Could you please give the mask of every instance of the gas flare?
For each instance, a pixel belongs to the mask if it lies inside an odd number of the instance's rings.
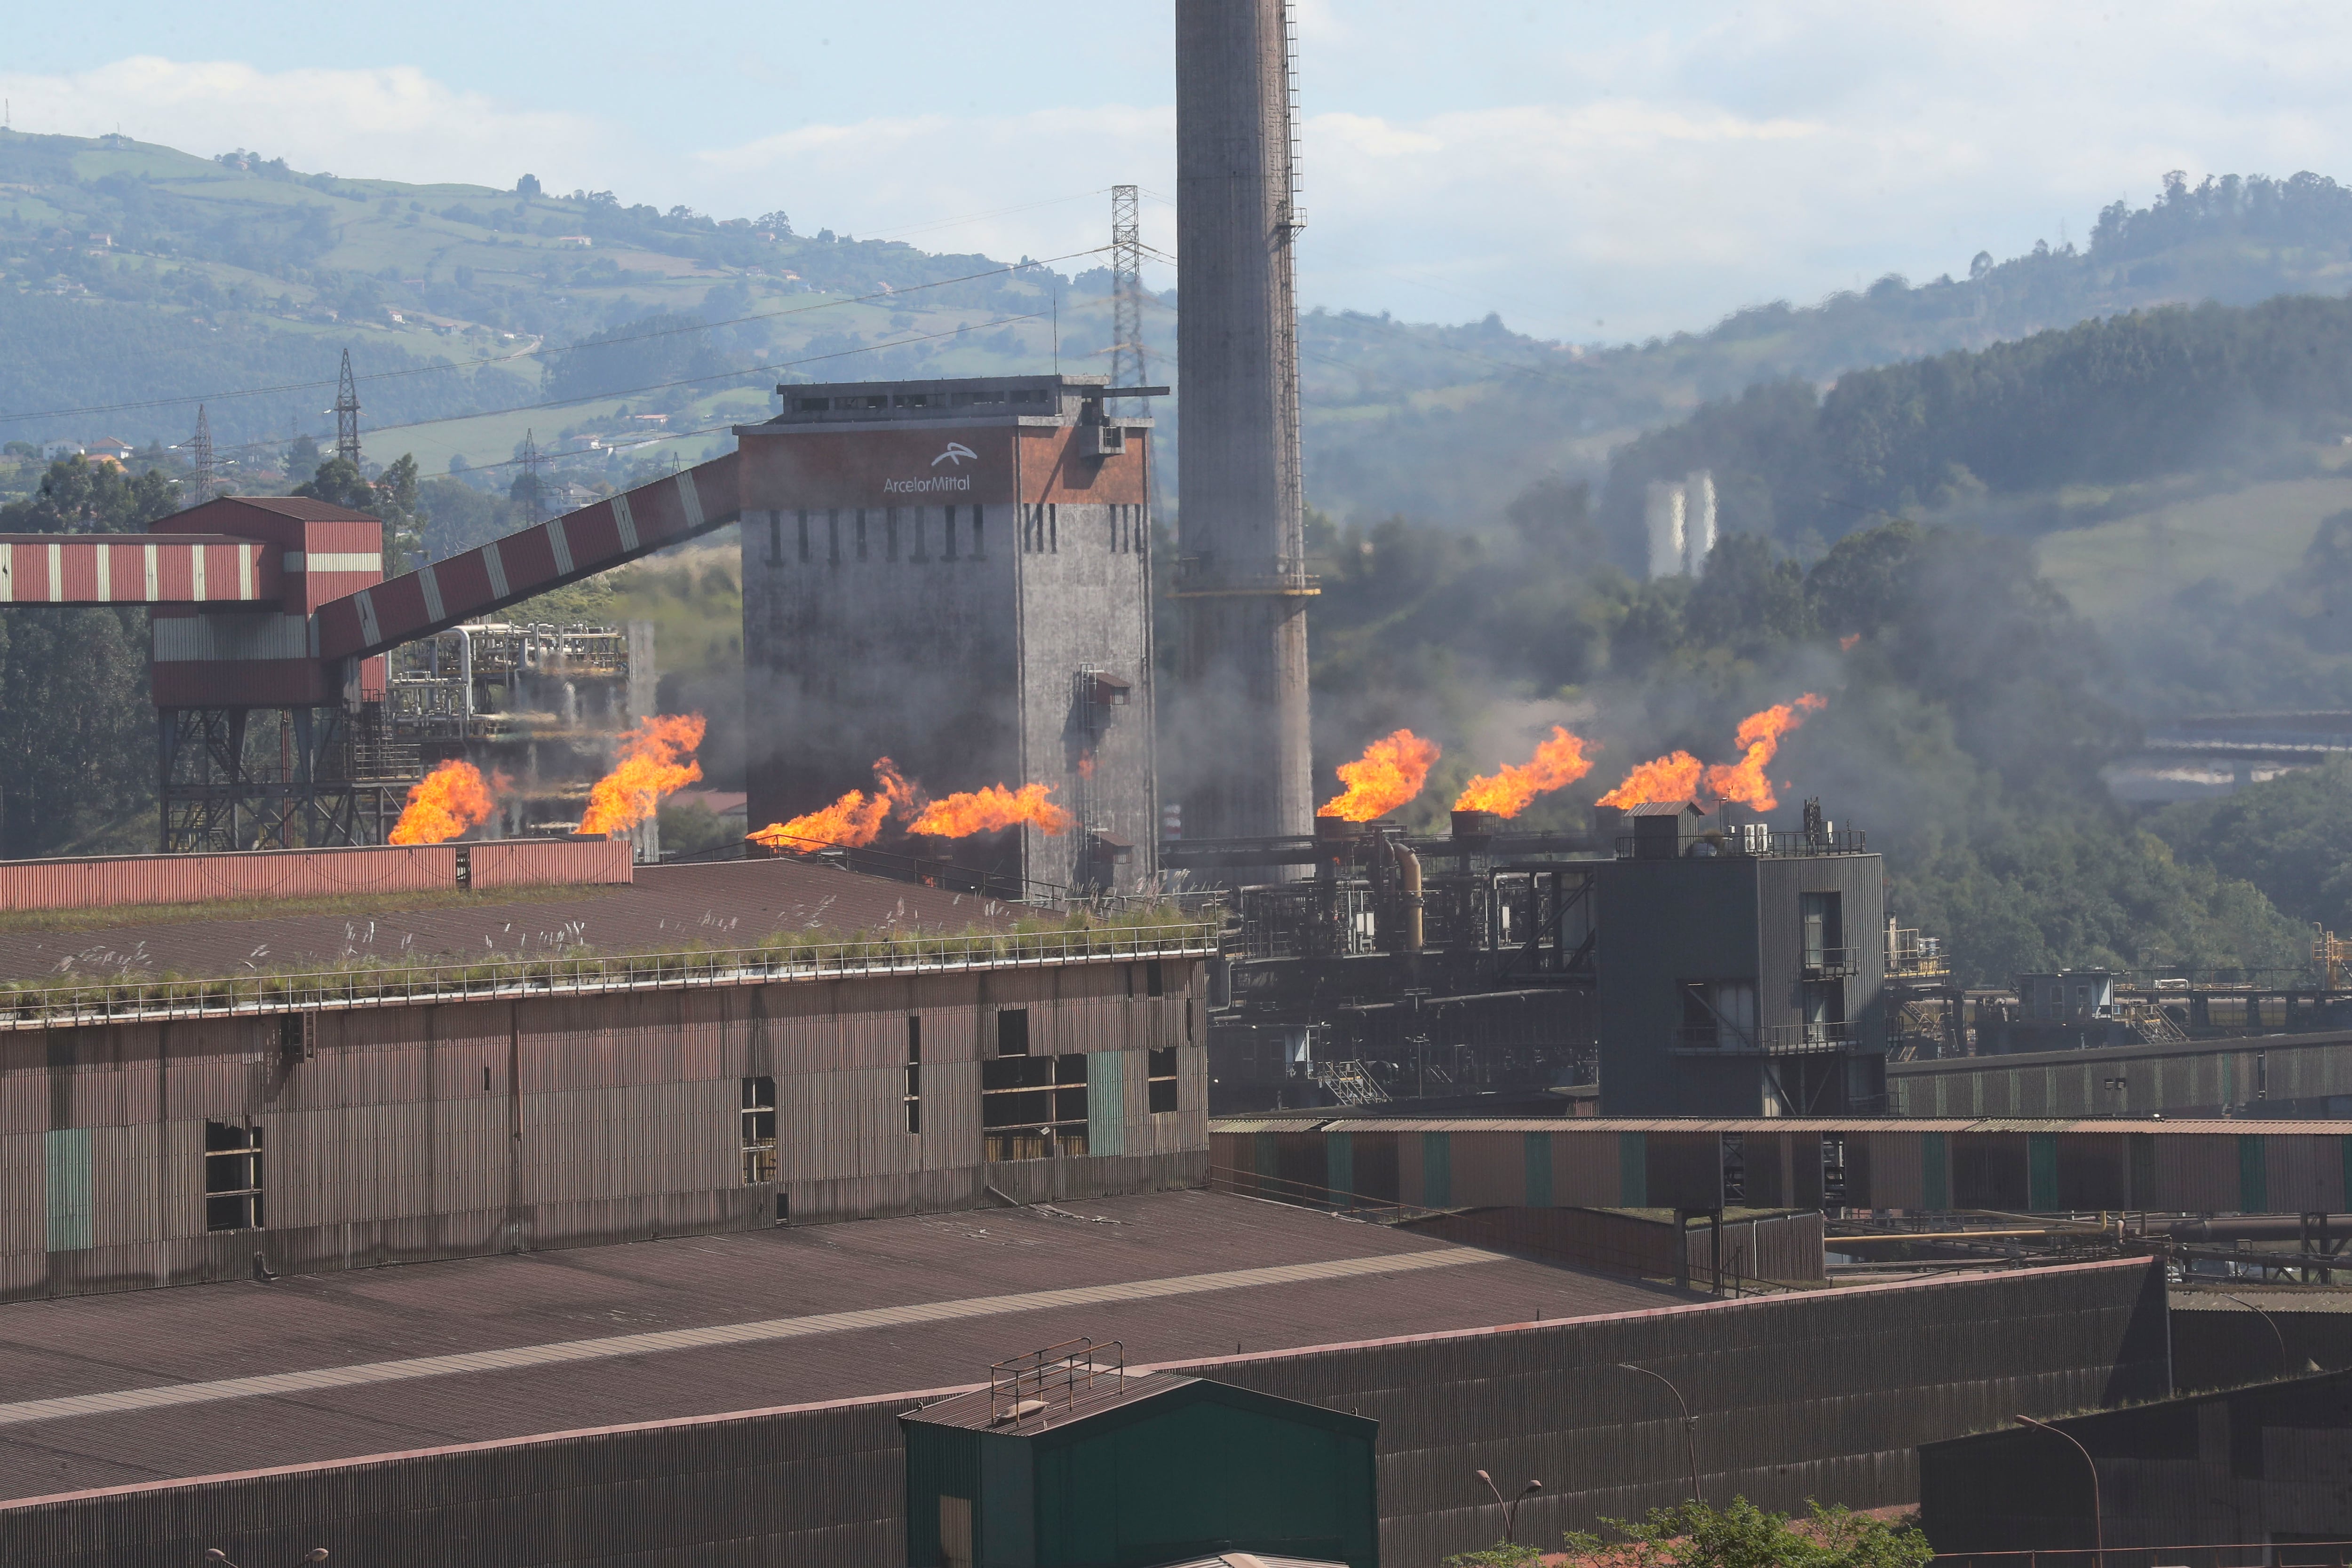
[[[1679,750],[1635,767],[1617,788],[1599,799],[1598,805],[1623,808],[1643,803],[1689,800],[1698,791],[1706,768],[1696,758],[1686,752]]]
[[[1402,728],[1370,744],[1359,760],[1339,765],[1335,770],[1348,790],[1318,808],[1318,815],[1360,822],[1372,821],[1411,801],[1420,792],[1430,769],[1442,753],[1437,744]]]
[[[487,782],[477,766],[457,758],[443,763],[408,790],[403,811],[387,841],[394,845],[442,843],[488,820],[495,810],[492,789],[504,789],[509,782],[504,775],[496,776],[495,784]]]
[[[995,784],[976,791],[952,794],[929,802],[908,827],[911,834],[955,838],[1000,830],[1021,823],[1032,823],[1048,835],[1059,836],[1075,825],[1073,815],[1047,800],[1051,786],[1029,782],[1015,791]]]
[[[614,769],[594,784],[579,831],[617,835],[653,816],[661,798],[703,777],[700,767],[690,756],[704,737],[707,724],[702,715],[650,716],[623,737],[621,758]]]
[[[892,813],[904,820],[915,814],[919,791],[898,772],[892,760],[886,757],[873,764],[877,784],[871,795],[860,789],[850,789],[830,806],[779,824],[772,824],[747,835],[748,840],[772,849],[783,849],[804,854],[824,847],[863,848],[873,843]]]
[[[1783,737],[1804,723],[1803,715],[1825,707],[1824,698],[1808,692],[1791,704],[1777,705],[1750,716],[1740,724],[1735,738],[1745,753],[1739,762],[1708,768],[1706,779],[1708,789],[1723,800],[1741,802],[1758,810],[1771,810],[1778,803],[1766,772]]]
[[[1506,765],[1496,774],[1471,779],[1454,805],[1455,810],[1482,810],[1505,819],[1516,817],[1538,794],[1557,789],[1587,775],[1594,764],[1584,755],[1587,742],[1555,724],[1549,737],[1538,745],[1528,765]]]

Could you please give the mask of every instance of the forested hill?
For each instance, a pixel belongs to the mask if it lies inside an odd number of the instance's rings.
[[[568,456],[561,472],[585,484],[621,477],[613,450],[648,443],[695,458],[729,420],[756,416],[778,379],[1043,371],[1062,366],[1103,367],[1111,337],[1098,255],[1039,267],[835,234],[818,213],[724,219],[604,193],[412,184],[299,172],[258,152],[203,157],[127,140],[0,135],[0,441],[184,441],[203,399],[218,444],[266,488],[292,434],[319,434],[340,351],[353,352],[372,458],[415,451],[427,472],[509,459],[526,432]],[[2100,214],[2086,249],[2048,247],[1916,286],[1895,277],[1806,307],[1762,303],[1706,330],[1603,348],[1542,342],[1489,319],[1452,327],[1314,309],[1302,321],[1308,482],[1315,503],[1341,518],[1402,513],[1450,524],[1489,524],[1545,476],[1599,474],[1612,448],[1759,382],[1826,382],[1844,371],[2017,339],[2084,319],[2173,301],[2250,302],[2289,292],[2340,293],[2352,280],[2352,191],[2307,173],[2286,180],[2172,181],[2151,205]],[[1155,368],[1180,386],[1162,442],[1181,442],[1181,368],[1172,366],[1176,295],[1170,288],[1145,317]]]

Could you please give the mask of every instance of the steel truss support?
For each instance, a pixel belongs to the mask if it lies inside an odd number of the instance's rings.
[[[159,850],[165,853],[364,845],[384,842],[416,771],[413,756],[396,755],[381,743],[373,706],[355,716],[334,706],[288,709],[191,708],[158,710]],[[270,716],[266,726],[252,722],[257,713]]]

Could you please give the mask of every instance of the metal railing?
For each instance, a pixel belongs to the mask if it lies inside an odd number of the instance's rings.
[[[1309,596],[1320,593],[1319,577],[1307,570],[1307,557],[1277,557],[1272,562],[1272,572],[1234,572],[1224,570],[1213,557],[1189,556],[1177,559],[1171,597],[1204,597],[1226,595],[1265,594]]]
[[[1089,1337],[1080,1337],[992,1364],[990,1377],[992,1426],[1014,1426],[1034,1416],[1049,1421],[1055,1408],[1074,1409],[1082,1396],[1108,1382],[1123,1392],[1126,1381],[1123,1342],[1097,1342]]]
[[[2285,1568],[2289,1565],[2352,1564],[2352,1539],[2337,1541],[2285,1542],[2152,1546],[2113,1546],[1936,1553],[1929,1561],[1939,1568]]]
[[[1847,1021],[1765,1026],[1760,1031],[1760,1050],[1766,1054],[1780,1055],[1835,1051],[1863,1048],[1870,1043],[1874,1032],[1863,1023]]]
[[[1806,948],[1802,955],[1802,967],[1808,977],[1844,977],[1853,972],[1856,967],[1856,950],[1849,947]]]
[[[1088,927],[1046,932],[925,936],[615,956],[553,956],[461,965],[370,967],[202,979],[134,979],[0,989],[0,1030],[43,1029],[92,1024],[400,1007],[432,1003],[716,988],[886,975],[940,973],[1119,959],[1205,956],[1215,951],[1213,927],[1190,923],[1146,926]]]

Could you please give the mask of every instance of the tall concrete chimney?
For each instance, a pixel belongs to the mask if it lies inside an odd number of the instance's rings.
[[[1292,241],[1302,218],[1293,209],[1290,41],[1283,0],[1175,0],[1178,131],[1181,418],[1179,561],[1172,591],[1182,606],[1181,742],[1161,754],[1177,764],[1165,794],[1182,801],[1187,837],[1218,838],[1305,834],[1313,829],[1306,609],[1315,585],[1305,574]]]

